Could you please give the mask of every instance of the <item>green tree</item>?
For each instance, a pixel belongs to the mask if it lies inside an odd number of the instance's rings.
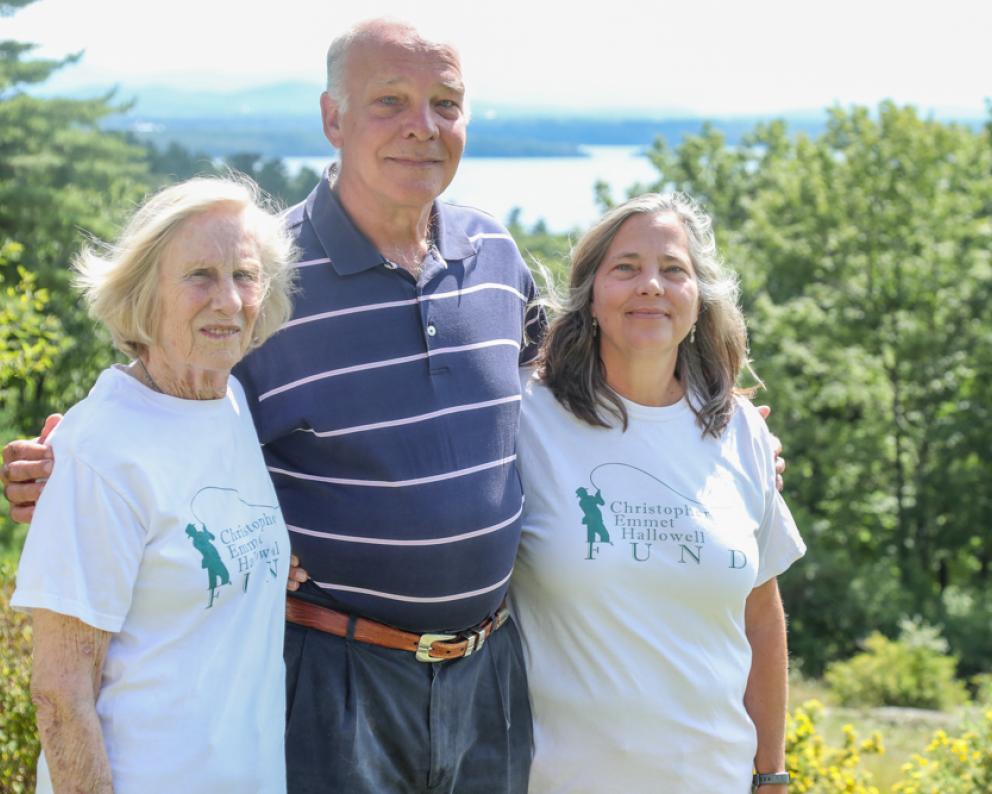
[[[778,400],[779,385],[797,392],[781,400],[791,422],[787,435],[801,453],[806,475],[796,485],[798,499],[809,516],[814,547],[827,550],[867,580],[863,583],[904,613],[946,623],[944,594],[950,585],[987,590],[989,545],[992,426],[987,405],[976,393],[988,380],[992,332],[989,199],[992,189],[992,149],[987,133],[920,118],[914,110],[885,103],[874,116],[867,109],[833,110],[826,132],[817,141],[797,140],[792,155],[769,186],[751,196],[739,243],[752,254],[752,274],[760,269],[764,301],[753,312],[754,348]],[[898,616],[889,608],[886,624]]]
[[[571,241],[569,235],[557,235],[549,232],[544,221],[539,219],[529,230],[521,221],[521,209],[513,208],[507,217],[507,228],[527,261],[535,272],[538,283],[550,289],[568,283],[568,260]]]
[[[190,178],[199,175],[207,175],[212,174],[216,171],[212,158],[203,152],[191,152],[175,142],[170,142],[164,149],[160,150],[151,142],[142,144],[146,150],[151,173],[158,179],[166,183]]]
[[[15,422],[24,432],[35,431],[41,417],[51,408],[63,408],[85,395],[97,371],[112,360],[108,343],[89,321],[69,283],[68,264],[81,242],[81,230],[98,238],[111,238],[124,212],[149,188],[148,168],[143,150],[127,141],[123,135],[101,131],[99,122],[122,108],[113,104],[112,94],[86,100],[34,97],[26,90],[44,82],[55,71],[78,61],[80,53],[60,60],[30,58],[34,45],[9,40],[0,42],[0,240],[15,240],[23,246],[20,264],[36,278],[36,287],[48,290],[51,312],[58,316],[73,344],[71,355],[63,349],[44,372],[32,372],[10,386],[8,397],[15,403]],[[31,1],[17,0],[0,5],[1,12],[8,15]]]
[[[229,155],[225,158],[226,166],[253,178],[265,192],[276,199],[284,206],[290,206],[304,200],[320,179],[320,175],[312,169],[304,167],[291,176],[285,162],[278,158],[263,159],[261,154],[242,152]]]

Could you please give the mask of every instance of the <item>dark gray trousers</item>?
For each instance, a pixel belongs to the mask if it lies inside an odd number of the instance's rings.
[[[478,652],[462,659],[436,663],[420,663],[412,653],[355,642],[289,623],[286,628],[287,706],[286,745],[289,794],[334,793],[361,794],[418,793],[435,794],[525,794],[533,750],[531,714],[520,638],[512,619],[492,635]]]

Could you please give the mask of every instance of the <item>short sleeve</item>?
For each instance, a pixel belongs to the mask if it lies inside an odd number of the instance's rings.
[[[74,617],[96,628],[113,633],[120,631],[130,607],[133,590],[145,549],[146,533],[137,516],[125,499],[89,466],[72,455],[56,451],[56,464],[39,500],[23,549],[18,569],[16,588],[10,604],[20,610],[39,608]]]
[[[784,572],[797,560],[805,554],[806,548],[790,511],[782,496],[773,488],[768,497],[766,511],[758,531],[759,563],[755,586],[763,584],[772,578]]]
[[[783,573],[797,560],[805,554],[806,548],[790,510],[775,485],[774,455],[772,438],[768,426],[749,402],[742,401],[752,439],[764,494],[764,511],[757,535],[759,562],[755,585],[756,587]]]

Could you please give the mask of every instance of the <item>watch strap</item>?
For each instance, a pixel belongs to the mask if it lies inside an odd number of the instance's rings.
[[[780,772],[778,773],[768,773],[754,774],[752,782],[752,788],[756,789],[763,785],[785,785],[791,783],[791,775],[787,772]]]

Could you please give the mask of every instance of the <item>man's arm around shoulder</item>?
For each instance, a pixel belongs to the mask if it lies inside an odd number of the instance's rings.
[[[3,463],[0,475],[4,488],[4,495],[10,504],[10,518],[16,522],[28,524],[33,516],[34,508],[54,465],[54,458],[51,448],[47,443],[48,437],[62,419],[61,414],[54,414],[49,416],[39,437],[33,440],[20,439],[9,442],[3,449],[2,455]]]

